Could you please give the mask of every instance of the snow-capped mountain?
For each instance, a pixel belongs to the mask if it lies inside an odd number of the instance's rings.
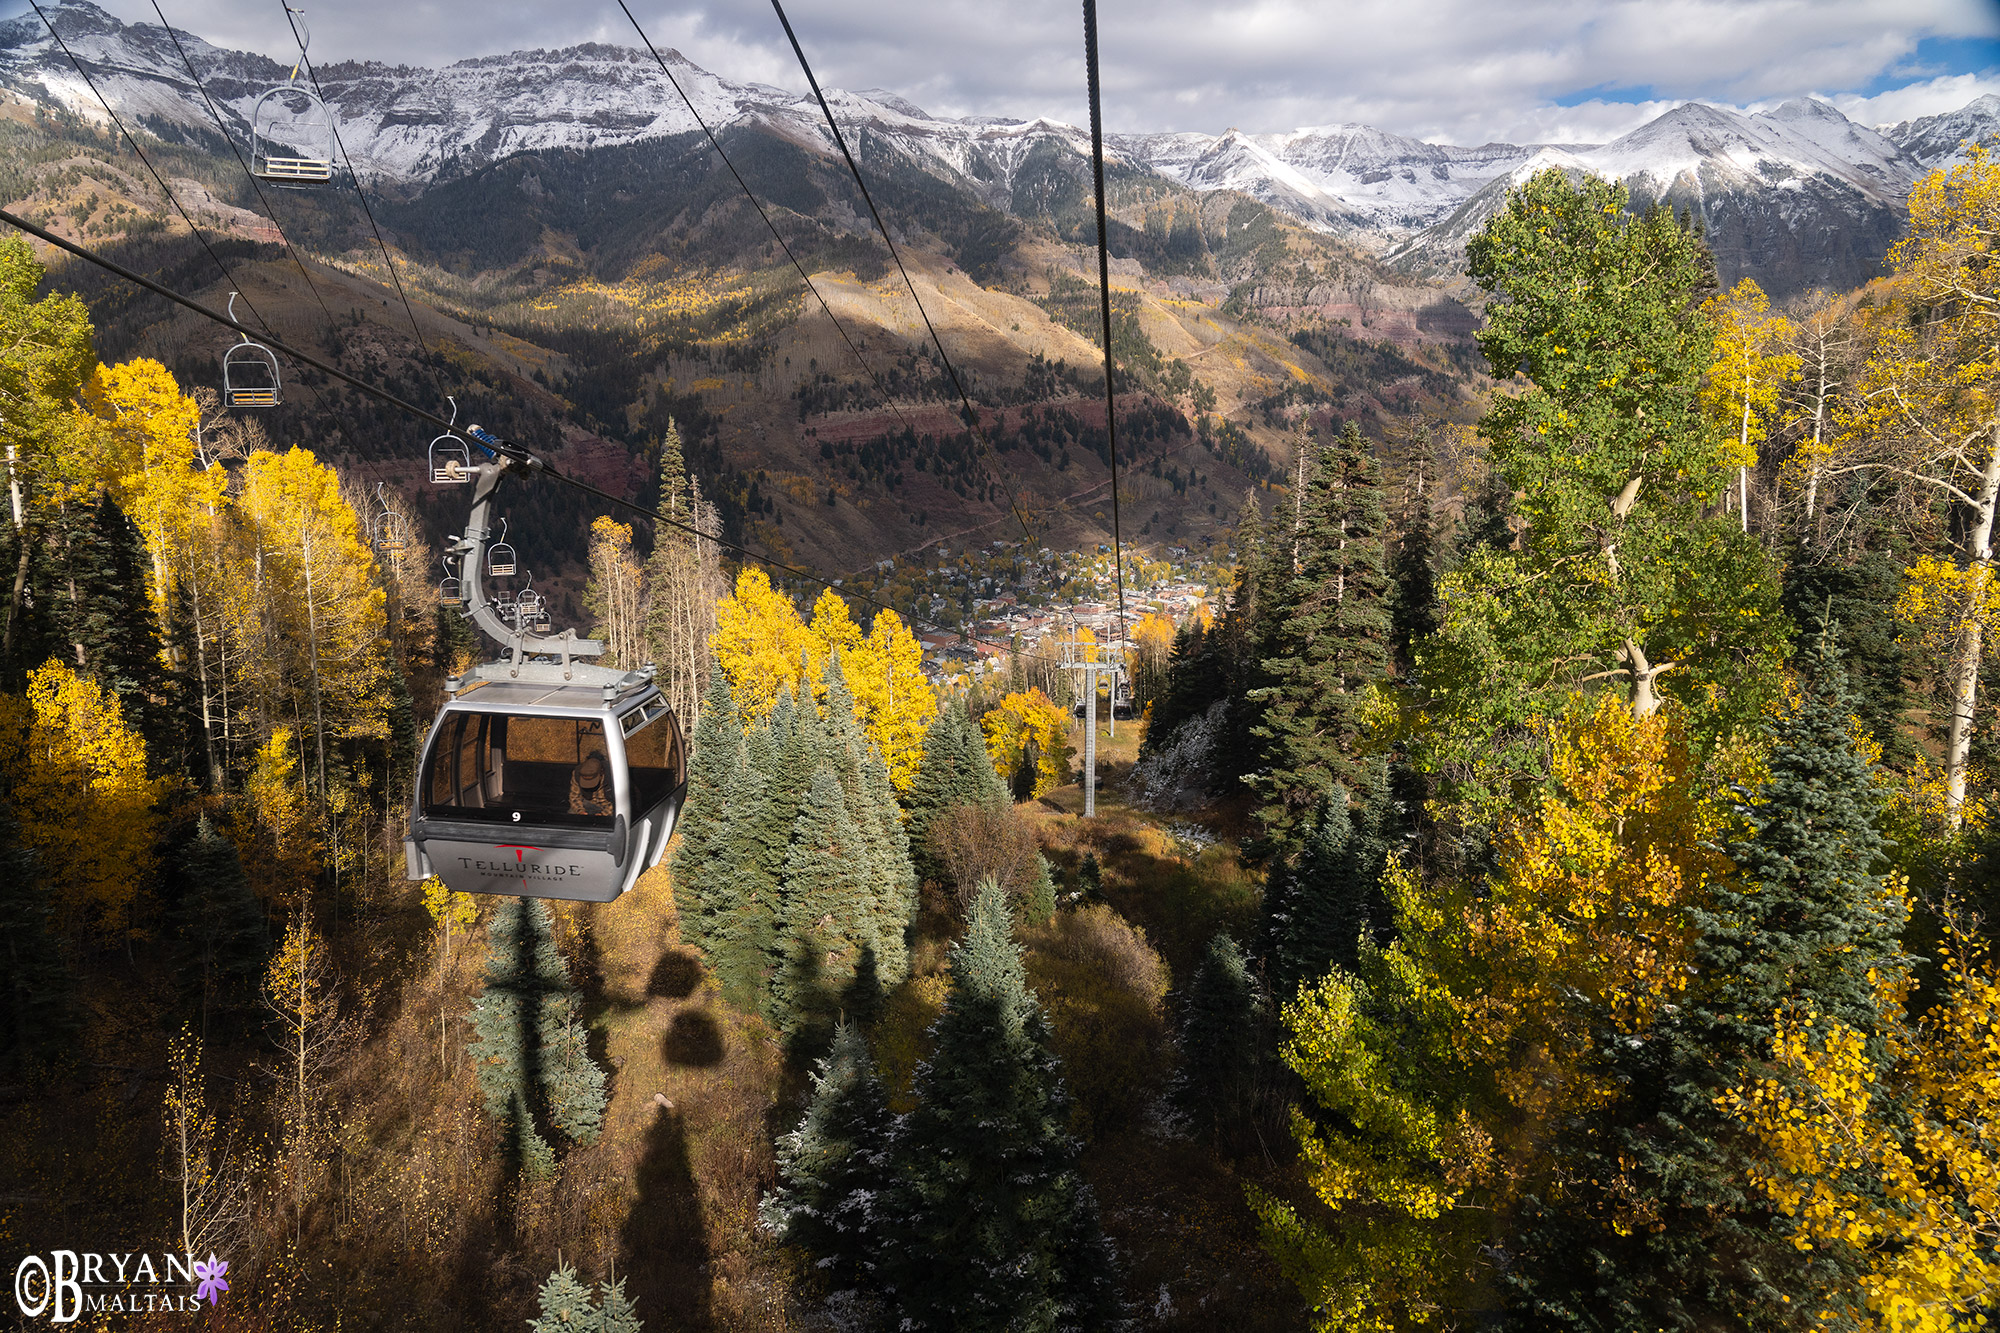
[[[1115,135],[1111,146],[1125,161],[1197,191],[1236,190],[1420,272],[1452,269],[1467,237],[1497,205],[1508,185],[1548,165],[1624,179],[1639,198],[1667,200],[1701,214],[1725,273],[1773,274],[1775,289],[1863,280],[1897,231],[1908,186],[1930,167],[1955,160],[1961,140],[2000,133],[2000,100],[1989,95],[1956,112],[1878,130],[1856,124],[1826,103],[1804,98],[1756,115],[1691,102],[1603,145],[1437,145],[1356,124],[1278,133]],[[476,58],[435,70],[350,61],[318,69],[343,145],[359,175],[418,187],[525,151],[606,147],[688,133],[698,128],[688,101],[712,129],[748,126],[830,153],[832,142],[811,98],[768,85],[729,81],[667,51],[672,82],[645,51],[596,44]],[[183,33],[187,63],[160,26],[125,24],[85,0],[45,7],[77,58],[119,110],[212,133],[203,87],[240,138],[260,94],[286,79],[290,67],[261,55],[223,50]],[[937,117],[891,92],[830,92],[843,127],[875,148],[890,147],[989,204],[1013,211],[1016,176],[1040,149],[1081,154],[1089,141],[1079,128],[1051,121]],[[33,12],[0,23],[0,88],[101,119],[96,100]]]
[[[1949,167],[1965,159],[1965,145],[2000,146],[2000,96],[1989,94],[1981,96],[1958,110],[1902,122],[1885,129],[1884,135],[1927,168]]]

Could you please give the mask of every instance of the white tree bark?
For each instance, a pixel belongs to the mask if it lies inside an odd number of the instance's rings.
[[[1983,613],[1992,574],[1992,545],[1996,500],[2000,495],[2000,419],[1989,425],[1987,449],[1968,547],[1966,598],[1952,666],[1952,705],[1946,753],[1947,806],[1951,828],[1956,831],[1962,823],[1969,753],[1976,718],[1979,670],[1983,655]]]

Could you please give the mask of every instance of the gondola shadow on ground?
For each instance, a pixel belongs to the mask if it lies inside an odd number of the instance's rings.
[[[787,1260],[756,1221],[757,1200],[774,1180],[768,1120],[782,1080],[782,1051],[765,1025],[726,1006],[693,953],[678,943],[669,879],[663,866],[648,873],[616,903],[576,910],[588,921],[603,967],[602,1011],[598,1019],[616,1073],[605,1133],[623,1189],[624,1216],[617,1229],[616,1268],[650,1333],[705,1333],[709,1330],[777,1328],[784,1324]]]

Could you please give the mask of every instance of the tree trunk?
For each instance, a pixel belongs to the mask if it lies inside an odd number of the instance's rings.
[[[1979,670],[1983,654],[1983,608],[1991,578],[1992,548],[1996,496],[2000,496],[2000,419],[1989,425],[1988,457],[1981,475],[1981,484],[1970,535],[1965,604],[1953,666],[1953,703],[1947,745],[1947,806],[1951,828],[1956,831],[1962,822],[1970,745],[1976,717]]]
[[[1750,453],[1750,435],[1751,414],[1750,381],[1746,376],[1740,439],[1742,453],[1747,457]],[[1747,463],[1739,466],[1739,512],[1742,532],[1748,533],[1748,504],[1747,475],[1748,467]]]

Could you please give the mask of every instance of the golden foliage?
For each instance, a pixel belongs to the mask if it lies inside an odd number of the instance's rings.
[[[1550,1178],[1555,1129],[1613,1097],[1590,1056],[1602,1033],[1641,1031],[1685,986],[1690,907],[1725,864],[1714,848],[1727,809],[1702,798],[1687,742],[1671,709],[1637,720],[1619,697],[1576,698],[1548,728],[1550,788],[1501,831],[1497,871],[1480,887],[1425,883],[1394,859],[1382,883],[1399,931],[1396,944],[1363,960],[1364,979],[1336,972],[1305,988],[1285,1010],[1285,1058],[1329,1116],[1293,1115],[1309,1185],[1334,1215],[1329,1229],[1272,1195],[1251,1192],[1269,1244],[1291,1276],[1313,1296],[1322,1328],[1391,1329],[1489,1302],[1480,1248],[1530,1189]]]
[[[746,569],[738,578],[735,594],[716,605],[716,629],[709,644],[740,705],[752,719],[767,716],[781,691],[794,692],[804,679],[824,706],[821,682],[826,660],[838,654],[857,720],[881,755],[899,794],[914,781],[926,729],[937,713],[936,699],[922,673],[922,647],[894,611],[880,611],[866,636],[851,617],[845,600],[830,588],[816,601],[810,626],[802,620],[790,599],[774,589],[762,570]]]
[[[1037,687],[1027,691],[1006,694],[999,706],[980,719],[988,753],[998,773],[1008,782],[1020,768],[1025,754],[1032,748],[1035,758],[1034,796],[1041,796],[1068,781],[1071,747],[1067,744],[1068,718],[1063,710]]]
[[[1754,280],[1746,277],[1731,291],[1711,297],[1702,307],[1716,325],[1715,359],[1701,386],[1700,401],[1703,412],[1726,443],[1721,456],[1729,467],[1756,467],[1756,445],[1767,437],[1770,418],[1778,407],[1782,387],[1798,377],[1801,358],[1784,348],[1793,331],[1789,320],[1771,314],[1769,299]]]
[[[1942,1000],[1913,1025],[1893,1025],[1877,1054],[1863,1034],[1809,1011],[1780,1012],[1770,1055],[1773,1073],[1722,1095],[1721,1105],[1757,1136],[1767,1165],[1753,1171],[1753,1180],[1780,1212],[1798,1221],[1800,1249],[1839,1244],[1862,1253],[1866,1265],[1849,1307],[1815,1311],[1815,1327],[1879,1329],[1886,1333],[1939,1333],[1981,1324],[2000,1295],[2000,1149],[1990,1129],[2000,1115],[2000,974],[1961,921],[1950,920],[1945,941]],[[1877,977],[1883,1013],[1903,1013],[1909,986],[1900,978]]]
[[[53,659],[30,674],[25,697],[0,696],[0,768],[13,775],[12,799],[24,841],[42,855],[63,925],[70,930],[96,929],[114,937],[133,935],[136,892],[152,871],[158,818],[155,808],[170,782],[148,778],[145,740],[126,722],[118,701],[95,682]]]

